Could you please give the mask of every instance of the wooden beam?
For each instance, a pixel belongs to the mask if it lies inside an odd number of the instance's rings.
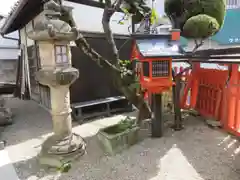
[[[240,55],[236,55],[232,56],[228,55],[214,55],[210,54],[212,55],[193,55],[195,56],[191,55],[173,56],[172,55],[173,59],[183,59],[198,60],[203,60],[214,59],[218,59],[222,60],[220,59],[236,60],[238,59],[240,62]]]
[[[66,1],[75,3],[89,6],[103,9],[105,8],[105,3],[102,3],[97,0],[66,0]],[[122,12],[120,9],[118,12]]]
[[[89,6],[99,8],[104,8],[105,6],[105,4],[98,1],[99,0],[94,1],[96,0],[67,0],[67,1],[76,3]]]
[[[229,55],[236,54],[240,54],[240,47],[231,47],[229,48],[213,49],[199,50],[196,52],[194,53],[197,55],[202,55],[206,56],[213,55]],[[190,52],[189,53],[190,55]]]
[[[202,59],[194,59],[196,60],[191,60],[191,62],[194,62],[192,63],[197,62],[204,63],[217,64],[215,63],[220,64],[240,64],[240,60],[233,61],[227,60],[220,60],[218,59],[219,60],[204,59],[206,60]],[[173,62],[178,63],[178,62],[182,62],[189,63],[190,61],[189,59],[173,59]]]
[[[240,56],[238,55],[231,56],[223,55],[212,55],[214,54],[209,55],[203,54],[205,55],[191,55],[185,54],[187,55],[177,56],[173,56],[173,62],[194,62],[211,63],[219,63],[236,64],[240,64]]]

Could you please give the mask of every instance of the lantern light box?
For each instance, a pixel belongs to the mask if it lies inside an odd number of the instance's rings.
[[[172,59],[176,56],[181,56],[179,47],[180,41],[180,31],[174,31],[162,34],[132,34],[133,41],[132,54],[131,59],[136,60],[137,66],[140,69],[138,74],[139,76],[141,87],[148,90],[149,92],[156,93],[160,93],[164,91],[169,90],[173,84],[172,77]]]

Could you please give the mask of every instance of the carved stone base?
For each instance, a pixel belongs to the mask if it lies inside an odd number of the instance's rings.
[[[78,135],[77,134],[73,134],[71,135],[61,139],[58,137],[54,135],[50,137],[43,143],[41,153],[40,151],[39,158],[39,163],[43,165],[46,165],[52,167],[56,167],[58,168],[65,164],[74,160],[85,154],[86,150],[85,152],[86,145],[82,138]]]

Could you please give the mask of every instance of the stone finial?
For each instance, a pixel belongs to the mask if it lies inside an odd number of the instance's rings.
[[[51,10],[55,12],[61,12],[61,6],[59,4],[52,0],[49,1],[44,4],[44,5],[43,9],[46,10]]]
[[[61,9],[62,7],[54,1],[52,0],[51,0],[45,4],[44,7],[44,11],[43,11],[45,16],[42,16],[35,24],[33,30],[27,32],[29,38],[34,40],[43,41],[53,40],[66,41],[72,41],[77,39],[79,35],[78,31],[75,27],[71,27],[67,22],[60,20],[61,14]],[[69,10],[72,8],[66,8]]]

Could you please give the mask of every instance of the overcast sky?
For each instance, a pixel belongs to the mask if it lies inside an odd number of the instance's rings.
[[[16,1],[17,3],[17,0],[4,0],[6,1],[1,0],[4,2],[2,4],[1,2],[0,10],[0,14],[5,15],[7,15],[9,11],[10,11],[12,6],[13,6]]]

